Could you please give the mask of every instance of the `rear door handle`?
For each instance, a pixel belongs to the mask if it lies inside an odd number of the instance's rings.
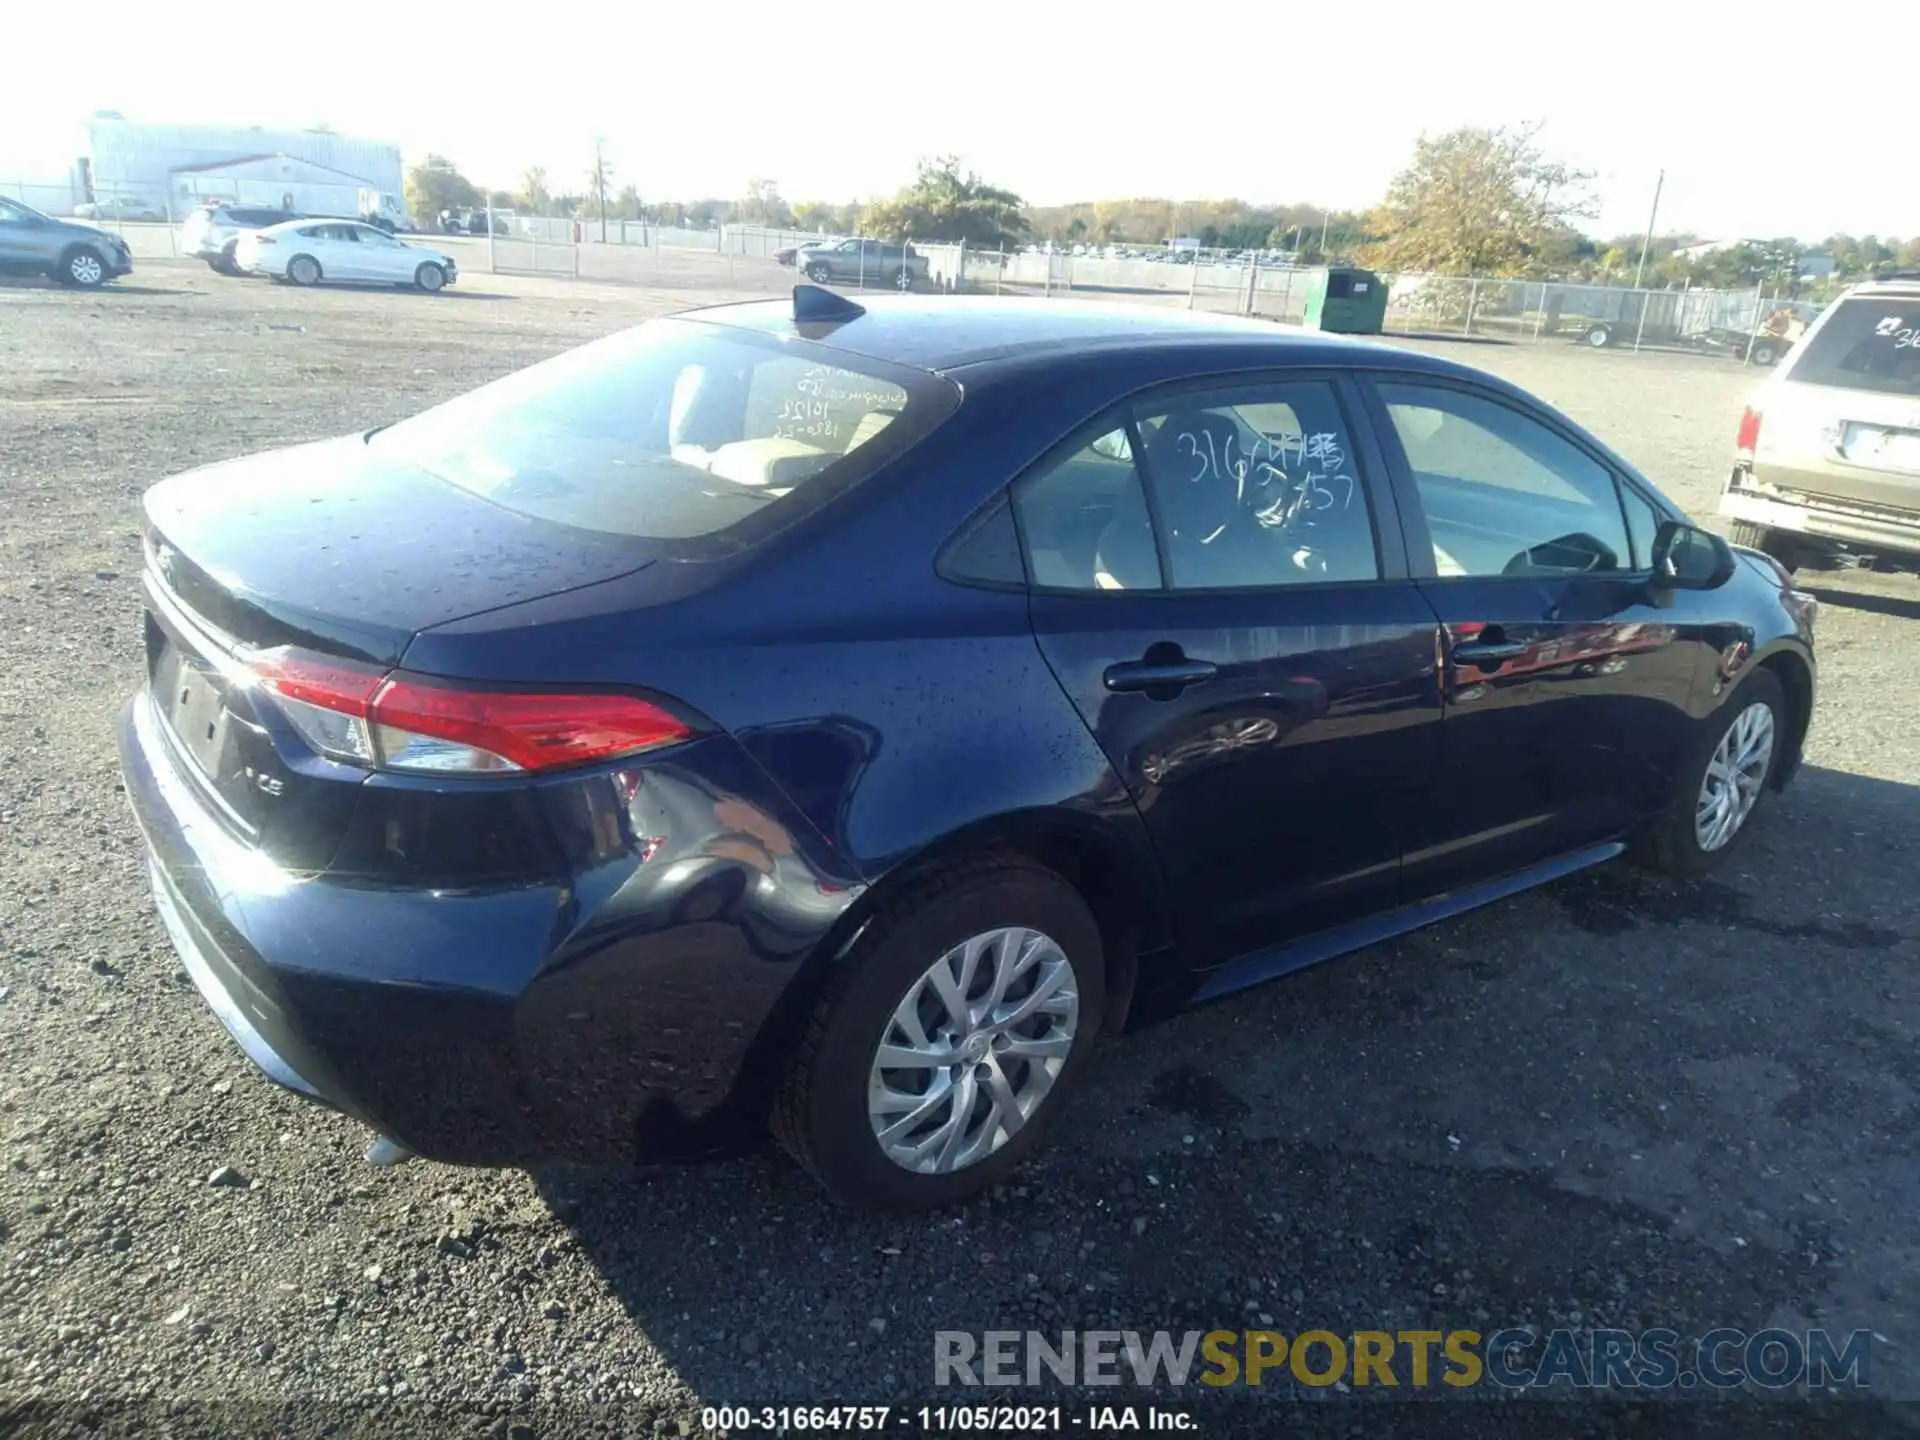
[[[1160,663],[1150,663],[1145,661],[1123,662],[1111,666],[1103,673],[1106,689],[1115,692],[1147,691],[1163,689],[1176,692],[1212,679],[1217,673],[1217,665],[1203,660],[1183,659]]]
[[[1524,655],[1530,647],[1523,642],[1468,642],[1453,646],[1451,654],[1456,663],[1479,669],[1497,668],[1501,664]]]

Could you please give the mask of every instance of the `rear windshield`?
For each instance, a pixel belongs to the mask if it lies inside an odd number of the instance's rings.
[[[756,332],[664,319],[609,337],[504,378],[370,436],[370,448],[405,458],[455,485],[525,515],[584,529],[669,541],[711,538],[727,549],[756,540],[858,482],[923,436],[958,404],[956,387],[938,377]]]
[[[1806,340],[1787,378],[1794,382],[1920,397],[1920,296],[1858,296],[1842,300],[1831,315]]]

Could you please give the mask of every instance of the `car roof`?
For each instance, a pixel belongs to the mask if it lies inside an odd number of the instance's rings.
[[[1875,296],[1883,295],[1901,297],[1920,296],[1920,272],[1903,272],[1897,275],[1878,280],[1864,282],[1848,289],[1846,297],[1858,295]]]
[[[1488,378],[1469,367],[1397,347],[1294,329],[1262,320],[1110,302],[986,297],[879,296],[858,299],[862,314],[836,323],[795,323],[791,301],[756,301],[681,312],[683,318],[818,342],[865,357],[940,373],[1025,359],[1042,352],[1075,355],[1120,347],[1137,353],[1215,347],[1245,358],[1248,351],[1270,352],[1276,365],[1344,367],[1379,364]]]

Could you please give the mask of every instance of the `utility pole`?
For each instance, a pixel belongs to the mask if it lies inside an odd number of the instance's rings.
[[[604,156],[604,137],[596,137],[595,146],[595,163],[593,177],[598,201],[600,225],[600,242],[605,245],[607,236],[607,186],[608,172]]]
[[[1323,212],[1323,223],[1319,251],[1322,265],[1328,262],[1327,251],[1331,213],[1329,209]]]
[[[1664,180],[1664,169],[1659,172],[1653,199],[1652,208],[1640,258],[1636,272],[1635,289],[1641,288],[1653,237]]]

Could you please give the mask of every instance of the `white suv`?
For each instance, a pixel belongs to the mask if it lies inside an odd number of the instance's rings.
[[[226,275],[240,275],[234,261],[235,244],[240,234],[299,218],[295,213],[277,208],[211,203],[198,206],[183,222],[181,234],[183,253],[206,261],[213,270]]]
[[[1718,506],[1734,543],[1765,550],[1790,568],[1803,561],[1840,553],[1920,563],[1920,271],[1854,287],[1825,312],[1754,396],[1741,419],[1734,465]]]

